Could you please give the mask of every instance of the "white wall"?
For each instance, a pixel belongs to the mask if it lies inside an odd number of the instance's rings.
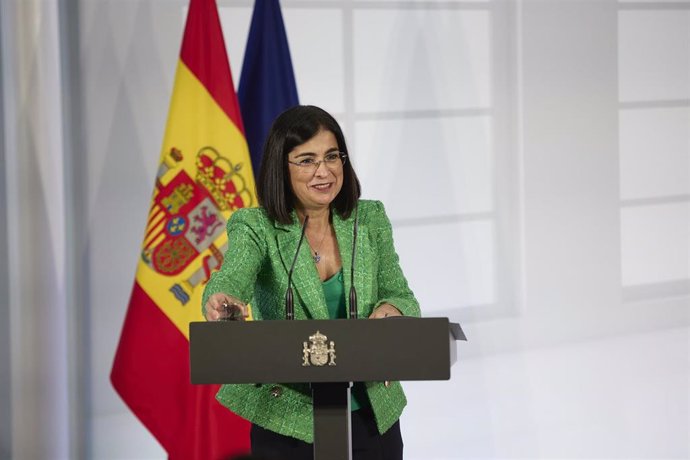
[[[444,315],[462,323],[470,342],[459,345],[460,359],[449,382],[406,383],[410,404],[402,420],[407,459],[494,458],[688,458],[690,447],[690,2],[591,0],[455,1],[283,0],[283,9],[301,102],[321,105],[342,121],[366,197],[383,200],[394,223],[395,241],[405,270],[427,316]],[[87,224],[87,240],[75,242],[88,270],[83,295],[88,347],[81,374],[89,383],[84,394],[89,458],[164,458],[164,453],[113,392],[108,376],[131,288],[163,132],[182,33],[186,0],[83,0],[78,3],[83,159],[83,173],[75,178],[86,192],[86,204],[69,216]],[[233,74],[238,82],[252,2],[218,0]]]

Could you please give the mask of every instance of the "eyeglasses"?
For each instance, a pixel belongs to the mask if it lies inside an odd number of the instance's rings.
[[[299,167],[300,172],[312,174],[316,172],[323,162],[329,170],[337,170],[346,164],[347,154],[339,151],[334,151],[326,154],[322,160],[317,161],[313,158],[304,158],[297,162],[288,161],[288,163]]]

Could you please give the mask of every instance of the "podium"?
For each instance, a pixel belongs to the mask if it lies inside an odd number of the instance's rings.
[[[447,318],[390,317],[376,320],[360,319],[229,322],[190,322],[190,345],[191,379],[193,384],[270,383],[311,383],[314,417],[314,460],[351,460],[350,407],[350,389],[353,382],[423,380],[449,380],[450,368],[457,359],[456,340],[467,340],[459,324],[449,322]],[[251,350],[251,353],[242,353],[238,350]]]

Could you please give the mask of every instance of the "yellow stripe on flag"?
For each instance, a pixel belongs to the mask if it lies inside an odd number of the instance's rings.
[[[159,204],[166,212],[166,216],[163,236],[155,238],[149,247],[142,247],[142,259],[138,266],[136,277],[138,283],[154,302],[188,339],[188,322],[203,320],[200,310],[202,292],[209,270],[218,267],[218,257],[224,253],[227,245],[225,222],[236,208],[256,205],[255,183],[246,142],[242,133],[221,109],[198,79],[193,75],[181,60],[178,65],[171,105],[161,156],[157,188],[152,199],[152,208]],[[160,219],[156,218],[147,230],[152,238],[159,231]],[[190,203],[198,202],[192,210]]]

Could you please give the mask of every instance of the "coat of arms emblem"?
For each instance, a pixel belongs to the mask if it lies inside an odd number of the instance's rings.
[[[336,366],[335,359],[336,358],[334,341],[330,341],[327,346],[327,337],[318,331],[309,337],[309,342],[303,342],[303,359],[302,366],[323,366],[327,364],[330,366]]]
[[[253,204],[253,197],[242,173],[242,164],[234,164],[213,147],[205,146],[196,153],[193,176],[189,175],[186,170],[180,167],[183,157],[182,152],[173,147],[159,168],[153,202],[148,221],[141,259],[158,274],[173,278],[173,284],[169,289],[182,305],[187,304],[194,289],[209,279],[211,272],[222,264],[224,252],[227,248],[227,242],[218,248],[215,241],[225,232],[226,217],[236,210]],[[174,279],[194,263],[199,267],[185,279]],[[164,177],[173,176],[165,183],[161,182]]]

